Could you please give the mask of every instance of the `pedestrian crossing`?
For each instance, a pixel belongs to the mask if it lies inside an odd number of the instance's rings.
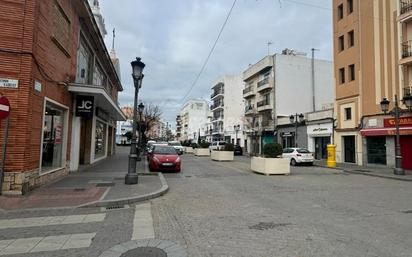
[[[87,248],[91,247],[93,240],[96,236],[97,232],[87,231],[89,233],[75,233],[80,231],[71,230],[72,234],[65,234],[53,235],[53,233],[58,233],[55,227],[50,227],[53,226],[83,224],[95,224],[96,230],[98,226],[102,225],[106,218],[106,213],[94,213],[92,214],[58,216],[50,216],[8,219],[0,219],[0,234],[7,235],[10,229],[24,229],[24,235],[31,235],[28,237],[10,239],[0,240],[0,256],[11,255],[24,256],[28,256],[32,253],[57,251],[62,250]],[[131,240],[148,239],[154,238],[154,230],[150,203],[136,205],[133,218],[133,228]]]

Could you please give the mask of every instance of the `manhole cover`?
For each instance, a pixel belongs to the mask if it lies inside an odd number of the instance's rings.
[[[167,257],[167,256],[166,252],[158,248],[150,247],[141,247],[128,251],[124,253],[119,257]]]

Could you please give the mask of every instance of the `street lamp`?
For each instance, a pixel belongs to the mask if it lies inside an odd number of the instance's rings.
[[[409,110],[405,110],[399,107],[398,97],[395,94],[395,106],[390,112],[389,109],[390,101],[385,97],[380,103],[382,111],[386,114],[388,113],[395,118],[395,128],[396,132],[395,139],[395,162],[394,175],[405,175],[405,171],[402,167],[402,156],[400,142],[400,127],[399,129],[400,117],[401,115],[411,111],[412,107],[412,97],[410,94],[406,94],[402,100],[408,109]]]
[[[236,139],[235,144],[236,145],[238,145],[237,141],[238,143],[238,132],[240,129],[240,125],[238,124],[239,125],[234,125],[235,137],[235,141]]]
[[[304,116],[301,112],[300,114],[296,113],[295,115],[290,115],[290,122],[295,125],[295,147],[298,147],[298,142],[297,144],[298,136],[298,124],[304,121]]]
[[[139,119],[138,134],[139,132],[138,142],[137,157],[137,161],[141,161],[142,143],[142,136],[143,130],[142,121],[143,123],[142,117],[144,109],[144,107],[145,107],[143,103],[140,103],[138,106]]]
[[[137,112],[138,94],[142,84],[143,76],[144,78],[143,71],[145,64],[141,60],[141,58],[136,58],[136,60],[131,62],[132,70],[132,75],[135,89],[134,102],[133,115],[132,134],[131,147],[129,156],[128,171],[125,177],[125,184],[138,184],[138,176],[136,170],[136,162],[138,158],[136,139],[137,123]]]

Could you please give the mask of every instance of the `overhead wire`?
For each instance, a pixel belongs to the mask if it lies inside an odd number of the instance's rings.
[[[196,85],[198,81],[205,69],[208,63],[210,58],[213,53],[220,38],[231,15],[234,8],[236,4],[237,0],[234,0],[232,5],[229,11],[223,24],[222,25],[217,37],[214,42],[214,43],[207,56],[199,72],[196,76],[188,91],[186,93],[181,100],[181,103],[188,97],[193,89]]]

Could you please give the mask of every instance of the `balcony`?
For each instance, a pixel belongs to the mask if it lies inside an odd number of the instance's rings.
[[[254,114],[254,105],[249,105],[245,107],[245,115],[249,115]]]
[[[216,91],[211,94],[211,97],[212,101],[215,97],[219,96],[223,96],[224,94],[224,90],[218,90]]]
[[[224,103],[222,102],[218,103],[217,103],[213,105],[212,104],[210,108],[211,110],[212,111],[213,111],[219,108],[223,108],[224,107]]]
[[[243,97],[246,98],[252,96],[256,95],[255,94],[254,90],[253,89],[253,85],[249,85],[251,86],[247,86],[243,91]]]
[[[271,86],[269,82],[269,77],[267,77],[257,83],[257,88],[258,92],[259,92],[266,89],[271,88]]]
[[[266,98],[265,100],[259,101],[257,104],[257,109],[260,113],[260,111],[271,110],[272,108],[270,103]]]
[[[216,116],[212,118],[212,122],[214,122],[218,121],[223,120],[224,116],[222,115],[218,116]]]
[[[402,58],[399,63],[399,64],[403,65],[407,64],[412,63],[412,40],[408,40],[410,41],[403,42],[401,48],[402,46]]]

